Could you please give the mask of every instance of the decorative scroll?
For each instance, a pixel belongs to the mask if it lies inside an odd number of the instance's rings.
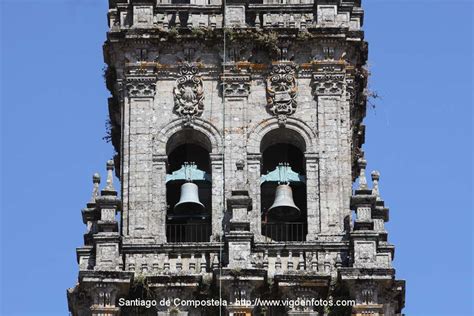
[[[274,65],[269,77],[267,79],[267,100],[269,111],[278,118],[280,124],[285,125],[288,116],[294,114],[296,110],[297,104],[296,98],[297,94],[296,73],[297,70],[295,64],[283,63]]]

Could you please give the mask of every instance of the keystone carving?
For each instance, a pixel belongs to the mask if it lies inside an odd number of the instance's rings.
[[[269,111],[278,118],[280,124],[285,125],[288,116],[294,114],[296,110],[297,104],[296,98],[297,94],[296,73],[297,69],[294,64],[283,63],[285,64],[278,64],[274,65],[270,74],[266,81],[267,87],[267,102]]]
[[[189,64],[184,64],[180,69],[180,76],[176,81],[177,85],[174,89],[175,106],[174,108],[175,112],[189,122],[193,120],[196,116],[200,116],[204,110],[204,106],[203,102],[204,98],[203,85],[202,79],[197,67]]]

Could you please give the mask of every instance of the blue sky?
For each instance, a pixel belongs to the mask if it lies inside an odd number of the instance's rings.
[[[114,154],[111,145],[103,141],[108,95],[103,80],[102,44],[105,38],[107,5],[105,0],[1,0],[1,235],[1,315],[67,315],[66,288],[74,286],[77,275],[75,247],[82,245],[83,226],[80,211],[90,197],[92,172],[99,171],[105,176],[105,162]],[[381,193],[391,211],[388,227],[390,241],[396,245],[395,265],[398,277],[407,280],[406,315],[473,315],[473,232],[472,170],[473,1],[399,1],[365,0],[365,30],[370,46],[371,88],[383,97],[375,101],[376,109],[368,109],[365,152],[369,168],[381,171]]]

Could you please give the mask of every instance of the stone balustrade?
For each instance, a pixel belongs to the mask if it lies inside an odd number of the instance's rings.
[[[191,274],[210,275],[222,265],[222,254],[218,248],[212,249],[199,249],[177,249],[169,251],[163,251],[161,248],[158,252],[147,254],[127,254],[125,257],[125,264],[123,270],[149,276],[158,275],[187,275]],[[296,247],[281,249],[271,249],[259,250],[251,254],[251,269],[266,269],[269,278],[273,278],[275,275],[284,274],[304,273],[334,275],[337,273],[337,268],[342,266],[343,257],[346,256],[346,252],[336,251],[320,250],[312,251],[307,249],[308,245],[304,247]]]
[[[203,247],[196,246],[191,248],[187,247],[180,249],[178,246],[176,250],[160,249],[153,253],[129,254],[125,254],[125,265],[124,270],[135,273],[149,276],[158,275],[187,275],[202,274],[200,275],[212,274],[213,269],[218,269],[221,265],[222,250],[215,246],[206,249]]]

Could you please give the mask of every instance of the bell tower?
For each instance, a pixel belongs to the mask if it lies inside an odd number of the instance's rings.
[[[69,309],[73,316],[93,315],[400,315],[404,306],[405,282],[396,280],[393,266],[394,246],[389,243],[384,225],[390,216],[379,191],[380,173],[372,171],[370,187],[366,178],[366,162],[363,151],[365,126],[368,48],[362,28],[364,13],[359,0],[232,1],[210,0],[109,0],[109,29],[104,47],[107,87],[112,94],[108,101],[111,140],[116,152],[115,158],[107,163],[107,185],[100,191],[100,175],[94,175],[92,198],[82,212],[82,218],[87,227],[83,246],[77,249],[79,271],[78,284],[68,291]],[[179,303],[186,301],[214,300],[198,306]],[[120,194],[114,189],[113,171],[120,180]],[[264,306],[257,299],[270,299],[280,305]],[[285,301],[313,303],[283,305]]]

